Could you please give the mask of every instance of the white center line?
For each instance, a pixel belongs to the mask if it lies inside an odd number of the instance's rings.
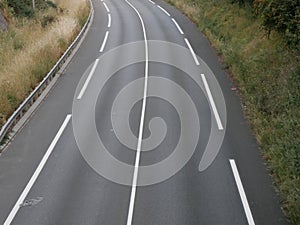
[[[108,39],[109,31],[106,31],[106,32],[103,42],[99,51],[99,52],[103,52],[106,45],[107,39]]]
[[[186,37],[185,39],[184,39],[193,57],[196,64],[196,65],[200,65],[196,55],[190,43]]]
[[[111,14],[108,14],[108,25],[107,25],[109,29],[111,26]]]
[[[234,159],[230,159],[229,162],[230,160],[231,169],[232,169],[235,180],[242,202],[247,219],[249,225],[255,225],[255,223],[250,209],[246,195],[241,181],[237,167]]]
[[[99,59],[96,59],[96,60],[86,80],[77,98],[77,100],[80,100],[84,94],[90,81],[92,77],[99,62]]]
[[[202,80],[204,84],[209,100],[210,104],[214,114],[218,127],[219,130],[223,130],[224,129],[218,112],[213,98],[208,84],[206,78],[204,74],[201,74]]]
[[[156,3],[151,0],[148,0],[149,2],[155,5]]]
[[[149,59],[148,52],[148,45],[146,31],[143,19],[142,19],[141,15],[137,9],[127,0],[125,0],[126,3],[130,5],[137,14],[140,20],[142,27],[144,37],[145,45],[145,79],[144,86],[143,99],[141,115],[138,140],[136,156],[135,161],[134,171],[132,183],[131,193],[129,205],[127,221],[127,225],[131,225],[132,223],[136,192],[137,186],[138,172],[139,168],[141,151],[143,135],[144,123],[147,96],[148,78]]]
[[[175,25],[180,33],[180,34],[184,34],[184,33],[179,25],[173,17],[172,20]]]
[[[107,12],[109,13],[110,11],[106,3],[104,1],[103,4],[105,7]]]
[[[166,15],[170,16],[170,15],[165,9],[158,5],[156,6],[163,11]]]
[[[40,173],[44,167],[49,157],[56,145],[62,134],[69,122],[70,121],[71,115],[67,115],[67,116],[53,140],[35,171],[25,188],[21,194],[7,218],[4,223],[4,225],[10,225],[18,211],[20,207],[20,206],[24,201],[28,194],[38,177]]]

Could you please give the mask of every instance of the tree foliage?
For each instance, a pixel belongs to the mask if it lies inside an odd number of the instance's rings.
[[[265,7],[263,11],[263,19],[264,17],[263,26],[270,33],[273,29],[285,36],[288,44],[293,45],[299,49],[300,49],[300,0],[271,0]]]
[[[11,8],[12,8],[15,15],[22,17],[32,17],[34,14],[34,10],[32,8],[31,1],[29,0],[21,0],[23,1],[15,0],[7,0],[7,5]]]
[[[243,6],[246,3],[252,6],[256,15],[263,17],[263,26],[269,35],[272,31],[276,31],[282,34],[285,38],[287,42],[290,46],[295,47],[300,51],[300,0],[230,0],[233,2],[238,3]]]
[[[21,17],[27,17],[29,18],[33,16],[35,12],[33,9],[32,4],[32,0],[6,0],[7,5],[11,8],[16,16]],[[43,10],[49,7],[54,7],[55,9],[56,5],[53,2],[49,1],[41,0],[35,0],[35,6],[37,10]]]

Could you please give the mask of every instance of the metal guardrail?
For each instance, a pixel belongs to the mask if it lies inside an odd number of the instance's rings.
[[[80,41],[90,22],[94,11],[92,2],[90,1],[90,7],[91,7],[89,15],[83,27],[80,32],[72,43],[56,63],[49,72],[39,84],[22,103],[14,112],[3,126],[1,129],[0,134],[0,143],[2,142],[7,133],[11,131],[13,127],[27,111],[30,107],[38,98],[45,89],[50,82],[61,68],[67,59],[71,54],[73,50],[77,45],[79,41]]]

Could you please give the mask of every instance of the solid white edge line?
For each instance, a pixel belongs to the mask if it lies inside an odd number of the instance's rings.
[[[175,25],[180,33],[180,34],[184,34],[184,33],[179,25],[173,17],[172,20]]]
[[[103,4],[105,7],[107,12],[109,13],[110,11],[106,3],[104,1]]]
[[[111,26],[111,14],[108,14],[108,23],[107,27],[110,28]]]
[[[219,130],[223,130],[224,129],[218,112],[213,98],[208,84],[206,78],[204,74],[201,74],[202,80],[204,84],[209,100],[210,104],[214,114],[217,124]]]
[[[106,31],[104,39],[100,49],[99,52],[103,52],[106,45],[107,39],[108,39],[109,31]]]
[[[239,193],[244,209],[247,219],[249,225],[255,225],[255,223],[250,209],[246,195],[241,181],[237,167],[234,159],[230,159],[229,162],[230,160],[231,169],[232,169],[235,180]]]
[[[125,0],[126,3],[132,7],[137,14],[141,22],[144,37],[145,45],[145,77],[144,88],[143,99],[141,116],[139,130],[137,149],[135,161],[134,171],[132,184],[131,193],[128,212],[127,221],[127,225],[131,225],[132,223],[134,208],[136,191],[137,187],[138,172],[140,161],[141,148],[143,135],[144,122],[146,105],[148,81],[148,70],[149,66],[148,45],[146,31],[143,19],[142,19],[141,15],[137,9],[127,0]]]
[[[156,3],[151,0],[148,0],[149,2],[155,5]]]
[[[188,39],[186,38],[184,38],[185,41],[193,57],[196,64],[196,65],[200,65],[200,64],[194,51]]]
[[[84,94],[89,83],[92,77],[99,62],[99,59],[96,59],[96,60],[86,80],[77,98],[77,100],[80,100]]]
[[[162,7],[158,5],[156,6],[163,11],[166,15],[170,16],[170,14]]]
[[[51,143],[42,159],[31,178],[23,191],[14,206],[4,223],[3,225],[10,225],[18,211],[21,205],[27,196],[29,192],[34,184],[40,173],[44,167],[49,157],[56,145],[58,141],[64,130],[70,121],[71,115],[67,115],[67,116],[64,121],[60,128],[55,137]]]

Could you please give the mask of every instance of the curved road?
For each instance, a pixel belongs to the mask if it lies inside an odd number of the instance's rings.
[[[288,224],[281,210],[279,200],[273,188],[272,183],[256,142],[243,115],[239,99],[231,89],[232,85],[229,78],[208,41],[186,17],[173,7],[161,1],[141,0],[93,0],[94,19],[84,41],[55,85],[36,111],[0,157],[0,224],[44,225],[135,224],[155,225],[162,224],[241,225],[245,224],[272,225],[283,225]],[[168,173],[168,167],[148,174],[147,167],[168,158],[179,143],[183,135],[184,144],[179,157],[174,159],[177,167],[186,156],[187,163],[180,166],[174,175]],[[96,158],[98,153],[89,151],[98,146],[92,137],[96,132],[105,147],[115,159],[131,165],[120,169],[103,154]],[[222,143],[216,158],[205,150],[210,143],[214,146],[220,139]],[[199,163],[207,152],[210,159],[205,161],[209,165],[199,172]],[[117,46],[134,42],[138,43],[113,51]],[[136,63],[119,68],[120,64],[130,62],[136,58]],[[120,136],[131,137],[127,144],[122,143]],[[91,164],[110,175],[106,178],[97,170]],[[123,88],[137,81],[127,93]],[[188,100],[182,99],[181,90],[189,96]],[[192,116],[195,108],[199,121]],[[95,132],[89,125],[95,121]],[[196,76],[190,76],[187,71],[195,72]],[[113,104],[116,98],[120,99],[117,106]],[[113,124],[118,124],[118,136]],[[171,98],[179,107],[170,103]],[[155,95],[164,95],[167,100]],[[186,121],[189,125],[183,125],[181,121]],[[171,63],[163,63],[164,58]],[[188,156],[190,149],[195,150]],[[147,152],[147,146],[153,147]],[[151,182],[159,178],[160,182]],[[183,50],[178,54],[177,48]],[[194,148],[191,143],[196,140]],[[151,185],[140,185],[147,182]],[[132,103],[132,98],[138,99]],[[131,111],[127,113],[128,106]]]

